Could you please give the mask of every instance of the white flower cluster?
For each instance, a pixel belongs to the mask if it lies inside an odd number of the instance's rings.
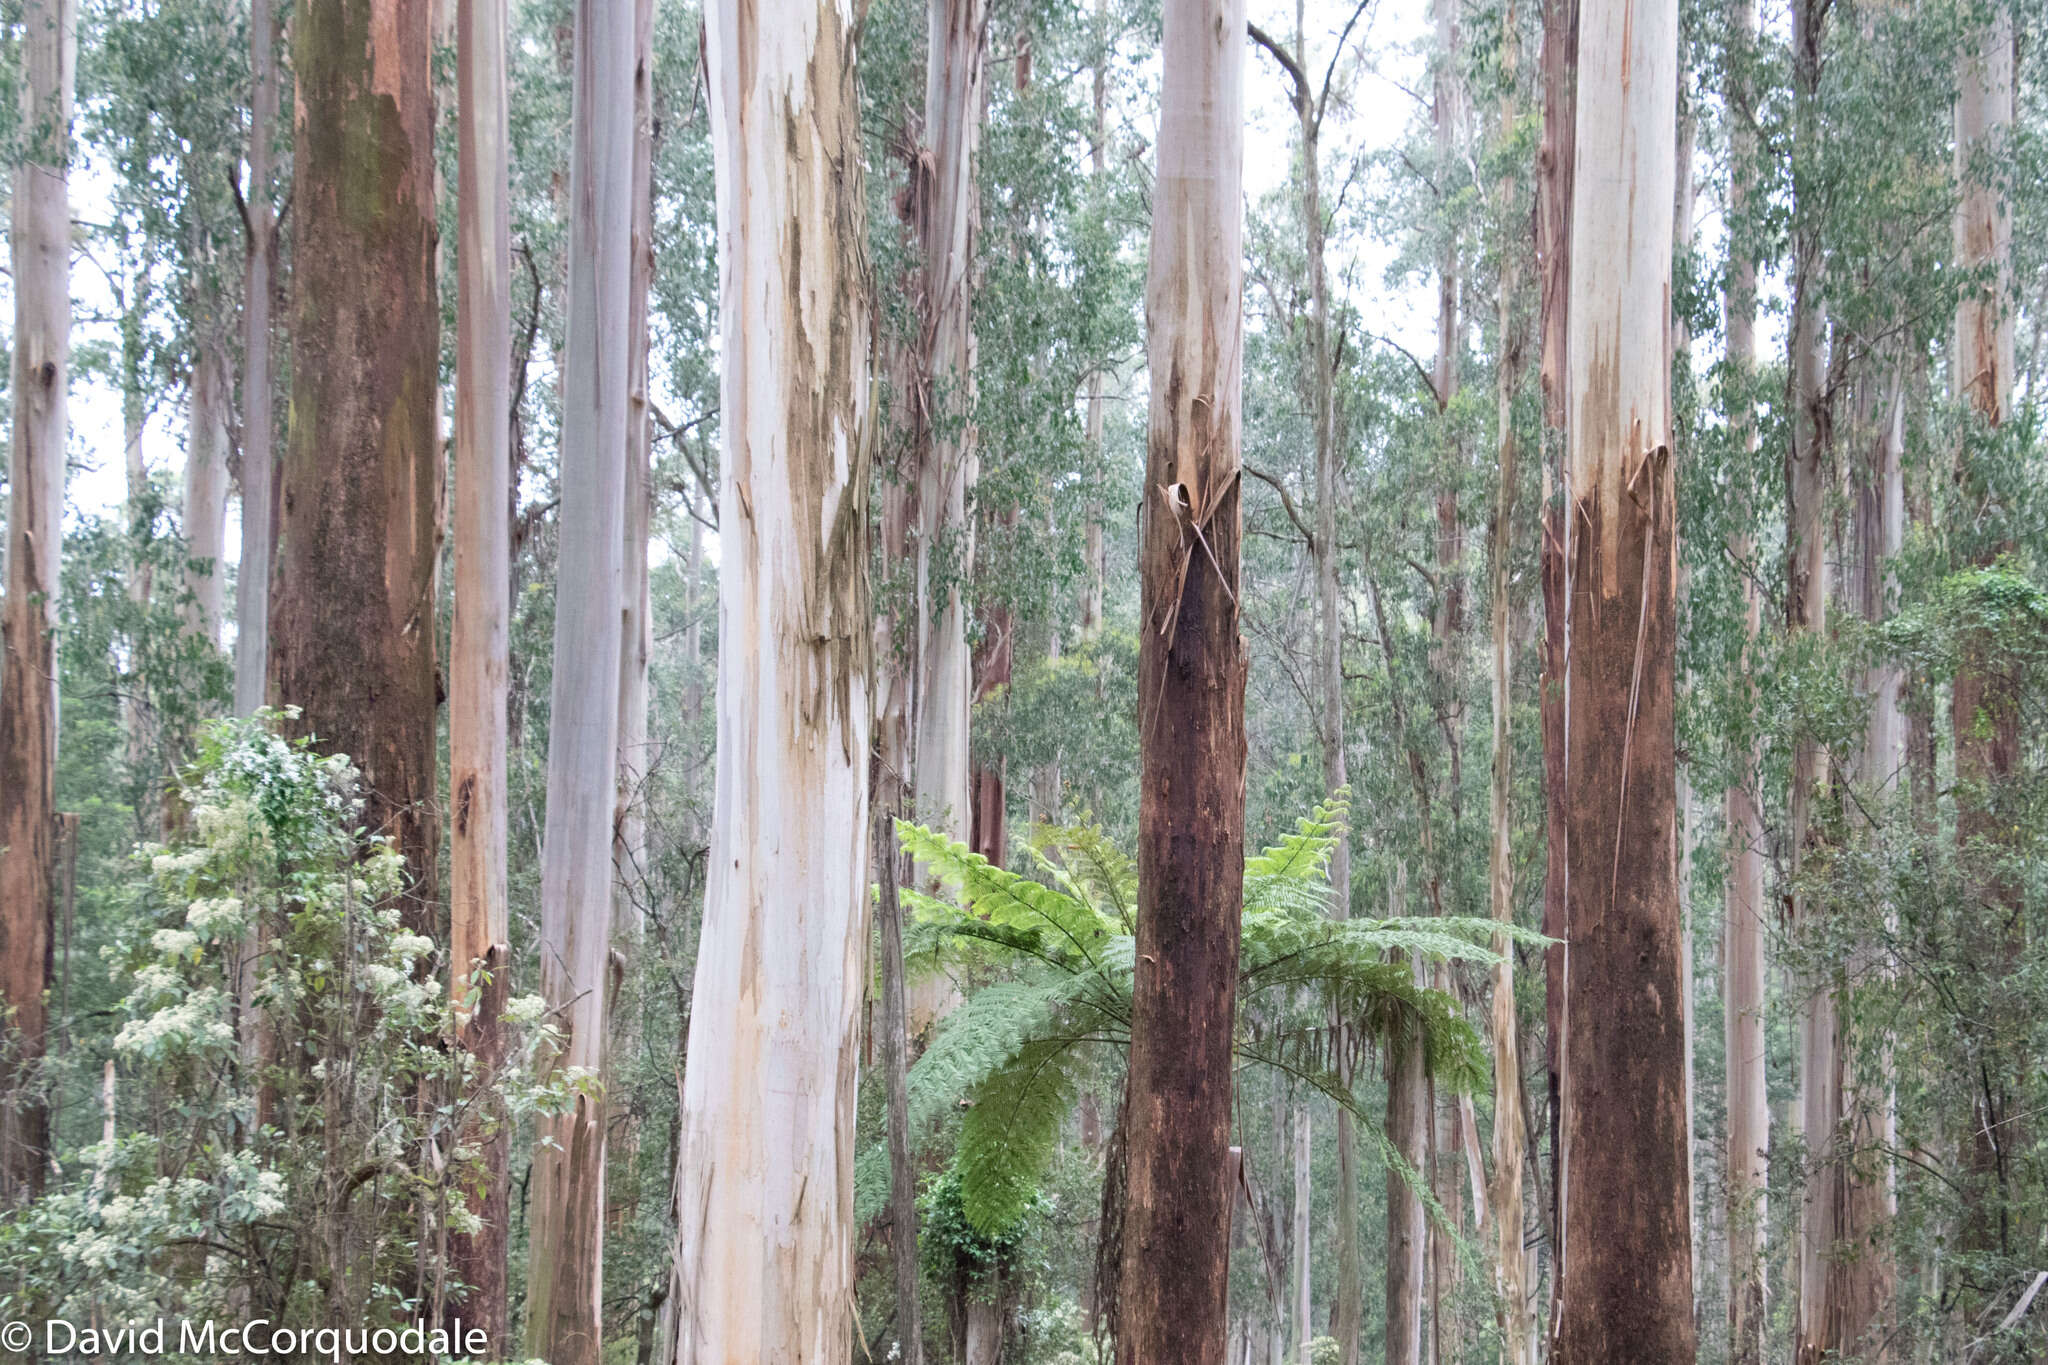
[[[187,924],[209,941],[240,937],[247,927],[242,900],[235,897],[194,899],[187,911]]]
[[[171,1050],[229,1046],[233,1043],[233,1030],[225,1020],[224,997],[218,988],[208,986],[171,1005],[125,1023],[114,1040],[115,1051],[155,1057]]]

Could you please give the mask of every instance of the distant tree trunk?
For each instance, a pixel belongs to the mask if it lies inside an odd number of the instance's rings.
[[[273,548],[272,506],[275,481],[270,340],[272,273],[276,257],[277,228],[271,188],[279,100],[274,0],[250,0],[249,33],[252,83],[248,186],[245,195],[247,229],[242,318],[243,343],[241,547],[237,581],[234,707],[236,716],[251,716],[265,701]]]
[[[1564,448],[1567,405],[1567,326],[1574,153],[1579,0],[1544,0],[1541,56],[1542,126],[1536,182],[1535,238],[1540,300],[1540,375],[1542,395],[1542,524],[1539,555],[1544,621],[1539,710],[1544,777],[1545,837],[1543,932],[1555,941],[1545,952],[1546,1115],[1550,1150],[1549,1207],[1545,1210],[1551,1269],[1551,1329],[1554,1333],[1562,1285],[1562,1165],[1563,1147],[1561,1067],[1563,1057],[1569,829],[1566,736],[1566,627],[1570,572],[1566,559],[1567,517],[1554,490],[1568,485]]]
[[[1107,95],[1110,57],[1107,0],[1094,0],[1093,15],[1094,37],[1099,49],[1091,71],[1092,123],[1090,146],[1091,191],[1098,196],[1107,193],[1108,134]],[[1084,640],[1096,639],[1102,629],[1106,581],[1103,503],[1098,495],[1087,502],[1083,532],[1084,582],[1079,633]],[[1104,477],[1104,377],[1099,365],[1088,373],[1084,436],[1092,464],[1091,483]]]
[[[1511,622],[1515,514],[1520,453],[1513,410],[1523,368],[1523,332],[1519,315],[1522,271],[1521,240],[1512,230],[1502,232],[1497,284],[1496,487],[1491,550],[1492,737],[1490,803],[1489,912],[1497,922],[1511,925],[1514,920],[1512,709],[1513,649]],[[1492,1131],[1493,1183],[1489,1198],[1494,1218],[1495,1290],[1503,1359],[1510,1365],[1534,1365],[1523,1259],[1524,1232],[1522,1178],[1525,1156],[1514,947],[1504,934],[1496,934],[1492,949],[1501,956],[1493,971],[1491,1013],[1495,1105]],[[1518,34],[1515,3],[1508,4],[1502,27],[1499,128],[1503,137],[1511,135],[1520,114]],[[1504,229],[1514,223],[1519,200],[1515,174],[1504,173],[1495,186],[1496,212]]]
[[[578,0],[575,25],[560,529],[541,898],[541,994],[567,1038],[551,1063],[603,1077],[608,1048],[615,804],[620,700],[622,567],[629,418],[629,306],[634,132],[635,23],[629,4]],[[596,1093],[578,1093],[570,1113],[539,1120],[533,1163],[525,1350],[559,1365],[597,1365],[600,1355],[606,1104],[601,1082]]]
[[[1553,1359],[1560,1365],[1601,1365],[1616,1361],[1689,1365],[1695,1354],[1682,951],[1678,892],[1674,689],[1677,560],[1668,365],[1677,88],[1677,5],[1585,0],[1580,54],[1566,366],[1570,565],[1567,758],[1568,882],[1563,1108],[1563,1290]]]
[[[1730,866],[1724,901],[1723,946],[1724,1041],[1727,1120],[1724,1157],[1729,1272],[1728,1353],[1729,1365],[1763,1365],[1767,1330],[1765,1239],[1770,1121],[1766,1072],[1764,830],[1757,797],[1757,754],[1749,719],[1738,733],[1733,775],[1724,795]],[[1754,409],[1756,273],[1754,100],[1750,74],[1755,57],[1757,14],[1754,0],[1731,0],[1727,103],[1730,109],[1730,175],[1726,215],[1730,221],[1730,266],[1726,302],[1726,372],[1736,392],[1724,401],[1736,448],[1753,454],[1759,444]],[[1752,661],[1761,632],[1761,594],[1755,574],[1744,572],[1744,662]],[[1729,555],[1738,566],[1748,566],[1756,553],[1752,537],[1745,528],[1730,536]],[[1747,710],[1754,711],[1755,695],[1745,682]]]
[[[454,447],[454,604],[450,668],[451,895],[450,998],[456,1010],[458,1044],[468,1055],[472,1076],[489,1077],[503,1065],[507,1043],[501,1018],[511,976],[507,892],[507,749],[509,669],[511,334],[506,0],[457,0],[458,143],[457,340]],[[448,1308],[498,1343],[508,1338],[509,1137],[502,1129],[480,1140],[484,1188],[470,1198],[470,1212],[483,1222],[479,1233],[450,1235],[450,1270],[472,1290]],[[491,979],[473,999],[469,984],[480,961]]]
[[[1297,1358],[1301,1365],[1310,1365],[1310,1342],[1313,1336],[1311,1267],[1312,1263],[1311,1231],[1313,1154],[1310,1111],[1305,1100],[1294,1105],[1294,1188],[1292,1237],[1294,1257],[1294,1339]]]
[[[923,643],[916,723],[916,802],[919,819],[935,820],[956,839],[966,840],[971,822],[968,735],[973,673],[966,633],[966,580],[973,563],[974,534],[969,510],[979,465],[972,406],[974,350],[972,315],[977,190],[974,178],[984,107],[986,0],[931,0],[929,17],[923,136],[911,187],[919,236],[925,352],[919,358],[921,417],[916,554]]]
[[[76,0],[26,0],[21,17],[24,147],[13,177],[12,272],[15,308],[11,400],[13,409],[5,602],[0,628],[5,654],[0,666],[0,1007],[10,1016],[0,1021],[0,1208],[24,1204],[41,1192],[49,1133],[47,1111],[35,1091],[46,1034],[45,995],[52,951],[57,697],[55,650],[70,367],[70,215],[67,180],[76,52]]]
[[[842,6],[822,2],[763,14],[737,0],[707,6],[707,65],[720,224],[723,376],[717,781],[707,897],[687,1048],[677,1186],[676,1320],[669,1357],[677,1365],[780,1360],[842,1365],[851,1358],[854,1309],[853,1125],[860,1014],[867,977],[867,880],[871,609],[866,572],[869,470],[865,231],[854,35]]]
[[[1955,318],[1952,381],[1956,397],[1967,405],[1979,431],[2002,427],[2011,415],[2015,344],[2012,292],[2012,213],[2005,186],[2011,173],[2015,94],[2013,10],[2001,2],[1964,38],[1955,115],[1957,173],[1963,190],[1953,225],[1957,269],[1987,276],[1960,297]],[[2023,746],[2019,683],[2016,679],[1965,665],[1955,675],[1951,704],[1957,801],[1956,840],[1966,865],[1994,868],[2012,856],[2008,827],[2020,819],[2002,789],[2015,771]],[[1973,1117],[1963,1220],[1965,1249],[2013,1256],[2036,1239],[2014,1220],[2013,1185],[2021,1177],[2014,1155],[2029,1149],[2028,1115],[2014,1111],[2023,1096],[2022,1058],[1997,1054],[1987,1059]],[[1981,873],[1971,889],[1981,917],[1968,948],[1979,969],[2003,977],[2019,966],[2025,943],[2021,922],[2022,889],[2008,872]],[[1959,450],[1955,483],[1972,512],[1994,501],[1967,439]],[[2002,530],[1977,533],[1960,547],[1967,561],[1983,567],[2012,548]]]
[[[1385,1276],[1385,1359],[1388,1365],[1420,1365],[1422,1354],[1422,1296],[1427,1250],[1427,1229],[1416,1183],[1422,1178],[1429,1120],[1425,1059],[1419,1040],[1396,1036],[1386,1054],[1387,1092],[1385,1128],[1390,1143],[1409,1168],[1406,1172],[1390,1168],[1386,1178],[1387,1228],[1387,1262]],[[1389,916],[1406,915],[1405,870],[1397,863],[1389,890]]]
[[[294,731],[317,736],[323,751],[347,753],[362,773],[368,829],[389,835],[406,859],[410,885],[400,900],[408,929],[436,933],[435,622],[436,509],[441,482],[436,416],[439,316],[436,298],[430,6],[425,0],[306,0],[292,14],[293,69],[296,85],[291,419],[282,479],[282,520],[268,654],[270,697],[301,709]]]
[[[630,190],[631,233],[627,325],[627,425],[624,491],[618,741],[615,860],[619,887],[613,934],[625,944],[637,943],[642,931],[643,908],[638,898],[645,873],[645,786],[651,767],[649,740],[649,673],[652,649],[650,538],[654,499],[650,392],[649,299],[654,270],[652,165],[654,148],[652,0],[634,0],[633,137]]]
[[[923,1365],[923,1351],[917,1233],[916,1174],[908,1125],[907,1077],[908,1047],[899,874],[901,860],[892,828],[894,809],[900,804],[899,783],[883,768],[878,793],[874,851],[883,996],[882,1051],[888,1110],[888,1147],[891,1177],[890,1204],[890,1244],[896,1296],[896,1335],[903,1365]],[[878,799],[882,792],[891,793],[891,799]]]
[[[1161,110],[1147,302],[1151,403],[1141,538],[1140,747],[1140,905],[1129,1068],[1129,1193],[1122,1242],[1120,1362],[1219,1365],[1224,1353],[1231,1071],[1243,874],[1246,653],[1239,631],[1242,161],[1244,8],[1242,0],[1172,0],[1163,17]]]
[[[224,355],[209,338],[197,338],[191,373],[182,524],[187,565],[184,585],[191,598],[184,611],[185,629],[218,647],[224,616],[226,578],[225,539],[228,494],[227,429],[231,386]]]

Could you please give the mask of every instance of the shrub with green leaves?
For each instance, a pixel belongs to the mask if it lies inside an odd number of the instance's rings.
[[[182,831],[172,842],[138,848],[128,932],[102,955],[126,992],[107,1067],[105,1137],[73,1154],[49,1194],[0,1231],[0,1282],[21,1286],[0,1308],[7,1317],[60,1316],[76,1321],[260,1313],[277,1320],[404,1321],[448,1288],[417,1269],[440,1264],[447,1232],[474,1229],[464,1193],[482,1178],[476,1142],[484,1126],[564,1104],[575,1076],[541,1086],[528,1060],[548,1031],[531,1028],[527,1048],[499,1075],[477,1075],[443,1042],[451,1023],[431,941],[400,923],[404,861],[385,839],[362,830],[358,776],[349,761],[279,737],[271,714],[208,724],[181,785]],[[533,1021],[536,1001],[514,1001],[509,1014]]]

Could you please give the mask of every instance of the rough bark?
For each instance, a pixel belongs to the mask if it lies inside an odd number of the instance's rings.
[[[1545,951],[1546,1114],[1549,1143],[1550,1203],[1545,1212],[1550,1252],[1553,1319],[1563,1278],[1558,1273],[1561,1251],[1561,1056],[1563,1024],[1568,825],[1566,819],[1566,595],[1568,587],[1565,509],[1552,490],[1564,484],[1567,328],[1579,0],[1544,0],[1541,57],[1542,125],[1536,182],[1535,243],[1539,283],[1540,375],[1542,398],[1542,524],[1539,560],[1545,626],[1538,710],[1544,771],[1545,863],[1542,931],[1556,942]]]
[[[70,374],[69,207],[67,174],[76,54],[76,0],[28,0],[22,12],[23,148],[13,179],[11,257],[15,309],[10,394],[13,408],[4,616],[0,616],[0,959],[0,1137],[0,1208],[23,1203],[41,1191],[48,1134],[47,1112],[34,1090],[46,1035],[45,992],[51,969],[57,715],[55,648]]]
[[[1668,1],[1586,0],[1579,57],[1571,257],[1566,368],[1569,530],[1567,808],[1569,832],[1563,1057],[1563,1282],[1553,1359],[1564,1365],[1626,1360],[1659,1365],[1694,1360],[1682,950],[1676,864],[1677,819],[1674,714],[1676,543],[1668,361],[1677,81],[1677,5]]]
[[[436,416],[439,316],[436,300],[430,6],[425,0],[310,0],[293,11],[291,62],[296,80],[290,430],[282,473],[282,516],[270,620],[269,693],[277,703],[301,708],[294,731],[316,736],[323,751],[347,753],[362,773],[369,831],[389,835],[406,858],[409,884],[401,903],[408,928],[431,936],[436,922],[435,719],[435,575],[440,464]]]
[[[456,1010],[457,1038],[474,1076],[489,1076],[503,1064],[506,1042],[500,1015],[511,977],[507,888],[507,744],[509,681],[511,331],[506,0],[457,0],[458,155],[457,334],[454,446],[454,597],[449,682],[451,939],[450,998]],[[507,1341],[508,1138],[503,1130],[477,1135],[484,1169],[481,1194],[471,1196],[470,1211],[483,1222],[480,1232],[450,1236],[451,1271],[471,1289],[449,1299],[450,1314],[482,1327],[492,1342]],[[480,960],[490,979],[472,1001],[470,983]]]
[[[1232,1043],[1242,894],[1246,741],[1243,705],[1247,660],[1238,620],[1242,318],[1243,0],[1174,0],[1164,15],[1161,110],[1147,304],[1151,398],[1140,546],[1140,906],[1129,1069],[1129,1193],[1122,1238],[1118,1360],[1219,1365],[1224,1354]]]
[[[272,509],[275,475],[270,328],[277,231],[272,195],[274,148],[279,103],[275,13],[272,0],[251,0],[249,32],[252,85],[248,171],[242,331],[243,344],[241,545],[237,580],[234,706],[237,716],[250,716],[265,700],[274,543]]]
[[[722,432],[717,782],[704,927],[694,986],[677,1184],[676,1326],[667,1358],[682,1365],[748,1360],[845,1363],[853,1351],[853,1136],[859,1014],[866,981],[870,638],[873,626],[867,579],[868,402],[865,234],[853,21],[837,3],[790,6],[768,18],[738,0],[707,7],[707,45],[721,250]]]
[[[575,19],[560,526],[541,895],[541,987],[552,1021],[567,1035],[549,1063],[603,1077],[608,1050],[612,907],[627,448],[634,102],[630,99],[637,49],[633,7],[624,0],[578,0]],[[560,1365],[597,1365],[600,1353],[606,1105],[601,1081],[577,1094],[570,1112],[538,1121],[533,1165],[526,1351]]]

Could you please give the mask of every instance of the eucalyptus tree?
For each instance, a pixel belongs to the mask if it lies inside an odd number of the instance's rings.
[[[0,863],[0,1008],[7,1012],[0,1040],[0,1206],[20,1206],[40,1193],[47,1163],[48,1125],[37,1068],[46,1046],[46,991],[54,904],[54,786],[57,758],[57,673],[55,651],[71,363],[70,228],[69,184],[77,22],[75,0],[29,0],[22,11],[23,151],[13,182],[11,256],[15,313],[10,390],[12,418],[5,604],[0,628]]]
[[[457,9],[457,341],[453,459],[454,602],[449,665],[450,862],[450,1000],[455,1008],[456,1042],[481,1074],[491,1075],[507,1056],[503,1017],[512,973],[508,897],[507,706],[509,689],[511,298],[506,0],[460,0]],[[469,1196],[476,1229],[450,1235],[450,1270],[469,1290],[451,1305],[495,1342],[508,1339],[509,1138],[500,1115],[489,1115],[473,1138],[482,1147],[483,1187]]]
[[[1726,1111],[1723,1164],[1729,1288],[1727,1333],[1729,1365],[1763,1365],[1767,1328],[1765,1241],[1770,1125],[1765,1028],[1764,826],[1759,800],[1756,743],[1746,724],[1732,737],[1733,759],[1723,801],[1730,863],[1724,896],[1722,953]],[[1731,228],[1725,302],[1723,407],[1733,448],[1752,456],[1759,445],[1753,387],[1756,361],[1758,165],[1754,128],[1757,10],[1753,0],[1730,0],[1724,103],[1729,128],[1725,212]],[[1762,623],[1762,593],[1754,574],[1745,577],[1741,600],[1744,661],[1756,660]],[[1744,516],[1728,536],[1728,555],[1737,565],[1752,562],[1756,541]],[[1753,715],[1754,693],[1747,668],[1741,669],[1744,712]]]
[[[243,196],[246,233],[242,317],[242,393],[241,540],[235,604],[236,623],[234,707],[236,716],[251,716],[265,700],[271,582],[274,554],[273,492],[275,481],[271,307],[279,236],[273,186],[280,78],[276,50],[278,21],[273,0],[250,0],[249,23],[250,104],[246,188]]]
[[[597,1365],[601,1354],[607,1115],[605,1090],[612,970],[613,856],[622,643],[621,616],[629,428],[629,326],[636,108],[630,97],[639,49],[634,9],[628,0],[578,0],[574,21],[567,312],[562,402],[559,543],[541,891],[541,993],[567,1035],[553,1063],[584,1079],[571,1111],[544,1120],[536,1129],[526,1315],[528,1354],[569,1365]]]
[[[856,33],[846,9],[828,0],[782,9],[769,20],[738,0],[706,6],[706,63],[717,188],[722,346],[717,780],[704,919],[691,1004],[678,1140],[675,1266],[659,1357],[679,1364],[753,1360],[850,1361],[854,1312],[853,1130],[859,1018],[866,984],[871,618],[867,573],[869,451],[868,310]]]
[[[1566,949],[1562,1052],[1563,1107],[1561,1287],[1552,1358],[1565,1365],[1619,1360],[1690,1362],[1695,1356],[1684,1002],[1676,854],[1675,649],[1677,552],[1668,361],[1678,57],[1677,4],[1587,0],[1581,16],[1565,368],[1569,491],[1566,560],[1574,585],[1569,597]]]
[[[1139,910],[1127,1099],[1128,1196],[1120,1284],[1119,1361],[1219,1365],[1223,1358],[1230,1185],[1231,1062],[1243,880],[1246,649],[1238,628],[1241,542],[1242,216],[1244,8],[1242,0],[1173,0],[1164,13],[1161,101],[1147,302],[1150,415],[1141,530]]]
[[[281,482],[282,511],[268,660],[270,696],[280,705],[299,708],[293,731],[316,736],[323,750],[347,753],[363,772],[369,830],[389,834],[406,859],[409,885],[401,894],[409,928],[431,934],[437,921],[435,574],[441,464],[436,414],[440,321],[436,297],[430,5],[424,0],[311,0],[293,9],[291,67],[295,82],[290,421]]]

